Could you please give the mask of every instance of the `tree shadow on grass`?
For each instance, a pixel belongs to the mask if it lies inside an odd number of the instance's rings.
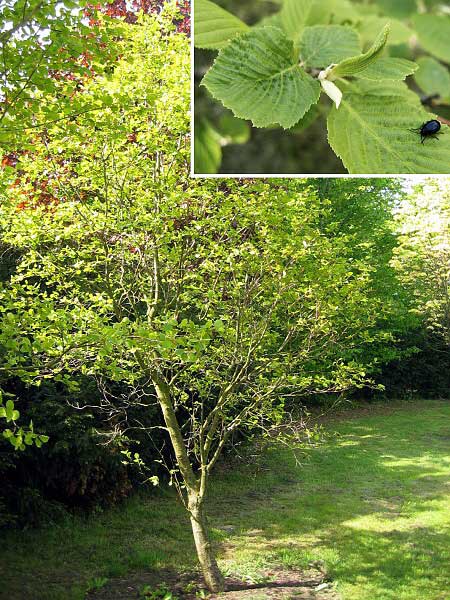
[[[306,572],[292,570],[288,571],[278,570],[271,573],[271,580],[258,583],[246,583],[227,576],[226,581],[226,590],[223,594],[215,595],[207,595],[203,582],[198,572],[184,573],[180,574],[177,570],[164,569],[157,571],[148,571],[144,573],[130,573],[125,576],[109,581],[105,581],[101,588],[89,592],[86,596],[86,600],[129,600],[149,598],[163,598],[165,593],[172,594],[174,600],[196,600],[200,597],[207,597],[211,600],[219,599],[234,600],[264,598],[270,598],[274,600],[287,600],[293,598],[308,600],[337,600],[338,598],[330,585],[323,586],[324,576],[317,570],[310,570]],[[326,588],[317,590],[319,586]],[[160,594],[156,596],[158,590]]]
[[[225,556],[236,556],[251,563],[253,554],[265,554],[271,563],[278,561],[286,567],[302,566],[313,557],[325,557],[329,575],[345,587],[353,585],[355,581],[371,592],[363,597],[386,600],[440,598],[448,600],[450,585],[450,530],[445,528],[444,511],[449,492],[449,428],[444,420],[409,429],[395,417],[388,426],[354,423],[346,424],[343,435],[312,451],[298,472],[291,461],[291,473],[282,466],[286,458],[275,452],[270,459],[271,469],[280,464],[278,488],[264,487],[265,474],[256,482],[256,489],[247,489],[236,504],[231,504],[225,512],[230,525],[236,527],[222,544],[232,548]],[[226,497],[213,504],[215,520],[221,519],[221,509],[227,501]]]

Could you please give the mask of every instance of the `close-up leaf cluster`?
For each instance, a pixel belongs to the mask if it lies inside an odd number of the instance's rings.
[[[194,173],[284,174],[317,173],[383,174],[441,174],[450,172],[450,14],[449,7],[440,2],[412,0],[380,0],[369,2],[354,0],[284,0],[274,3],[262,3],[255,9],[249,1],[237,6],[230,1],[196,0],[194,10],[195,76],[195,120]],[[440,129],[437,135],[421,135],[423,125],[432,120],[439,121]]]

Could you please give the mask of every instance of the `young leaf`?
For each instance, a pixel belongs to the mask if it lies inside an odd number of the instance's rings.
[[[415,63],[405,59],[397,58],[388,58],[380,58],[370,64],[362,71],[358,73],[357,77],[372,80],[404,80],[409,75],[413,74],[418,68]]]
[[[344,59],[357,55],[361,50],[359,37],[356,31],[348,27],[336,25],[324,26],[305,27],[300,40],[300,53],[301,61],[308,67],[323,68],[328,66],[333,63],[338,63]]]
[[[5,405],[6,420],[8,422],[14,419],[14,404],[12,400],[8,400]]]
[[[439,136],[439,140],[429,139],[422,145],[419,134],[410,130],[420,127],[422,123],[435,117],[423,109],[417,96],[404,85],[398,84],[389,88],[391,95],[385,95],[374,92],[370,94],[371,86],[366,86],[366,93],[359,93],[362,88],[350,86],[350,92],[345,93],[339,110],[333,107],[328,118],[328,139],[335,153],[339,156],[350,173],[385,174],[409,173],[424,174],[442,174],[450,172],[450,129],[443,126],[443,135]],[[372,90],[381,87],[372,84]]]
[[[425,93],[431,95],[438,94],[443,99],[450,99],[450,72],[446,67],[432,57],[422,57],[417,60],[419,68],[414,77],[417,84]]]
[[[256,127],[264,127],[277,123],[286,129],[297,123],[312,105],[318,101],[320,94],[320,84],[307,74],[294,60],[293,44],[279,29],[271,27],[258,28],[231,41],[229,45],[221,50],[214,64],[201,82],[215,98],[219,100],[239,118],[251,120]]]
[[[380,56],[386,44],[389,33],[389,25],[386,25],[379,35],[373,45],[366,53],[346,59],[341,62],[332,69],[328,78],[331,80],[338,78],[357,75],[363,71],[374,61]]]
[[[194,12],[194,43],[196,47],[210,49],[219,49],[225,46],[231,38],[238,34],[250,30],[248,26],[238,18],[214,3],[207,0],[196,0]]]
[[[420,43],[424,49],[445,62],[449,62],[450,58],[450,16],[445,16],[425,14],[422,14],[413,16],[413,21]]]

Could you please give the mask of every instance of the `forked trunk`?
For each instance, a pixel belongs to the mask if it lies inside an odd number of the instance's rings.
[[[202,502],[198,502],[199,499],[189,500],[189,510],[192,530],[198,557],[206,584],[209,590],[213,592],[221,592],[224,588],[224,579],[218,567],[213,549],[209,538],[207,524]]]
[[[191,465],[181,431],[175,413],[169,387],[156,371],[152,371],[151,375],[176,457],[179,468],[186,486],[188,498],[188,509],[198,557],[206,584],[209,590],[213,592],[221,592],[224,587],[224,579],[218,567],[208,535],[206,520],[203,507],[204,493],[200,493],[201,485],[197,480]]]

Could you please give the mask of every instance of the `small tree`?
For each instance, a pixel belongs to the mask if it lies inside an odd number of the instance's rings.
[[[258,427],[264,429],[281,420],[286,397],[317,391],[342,390],[364,382],[366,365],[360,359],[359,346],[383,340],[387,334],[376,327],[381,300],[371,292],[371,265],[348,256],[346,235],[324,234],[320,218],[330,209],[306,182],[195,182],[187,178],[188,138],[189,59],[188,40],[173,30],[173,9],[169,5],[161,15],[141,19],[136,26],[123,26],[121,45],[123,56],[113,72],[86,85],[84,100],[99,105],[95,120],[88,112],[68,128],[56,122],[36,139],[34,154],[21,157],[18,173],[11,168],[3,172],[4,185],[11,184],[1,206],[2,240],[21,254],[17,268],[0,290],[1,311],[0,344],[3,349],[5,371],[35,385],[47,377],[74,387],[73,373],[123,382],[139,392],[140,402],[158,401],[175,460],[171,474],[190,517],[196,548],[206,583],[213,592],[223,589],[223,582],[208,535],[205,506],[212,470],[233,433]]]
[[[90,207],[91,223],[77,221],[78,202],[67,203],[51,215],[40,210],[26,217],[27,236],[22,234],[18,221],[8,239],[28,250],[12,282],[14,297],[7,288],[2,296],[9,315],[2,320],[3,334],[28,351],[19,362],[14,348],[5,357],[10,370],[32,382],[48,376],[71,384],[71,373],[77,372],[126,382],[158,400],[177,463],[172,476],[190,516],[198,556],[209,589],[219,590],[223,584],[208,537],[204,506],[210,475],[223,449],[233,433],[280,422],[285,399],[291,394],[344,389],[363,381],[363,365],[342,358],[359,339],[362,343],[367,326],[375,321],[375,304],[364,317],[357,304],[367,300],[365,275],[347,282],[347,270],[330,242],[307,223],[309,204],[304,193],[294,199],[265,186],[251,186],[247,193],[236,186],[224,194],[215,185],[192,188],[186,204],[159,180],[154,181],[153,195],[126,208],[111,198],[108,207],[97,201]]]

